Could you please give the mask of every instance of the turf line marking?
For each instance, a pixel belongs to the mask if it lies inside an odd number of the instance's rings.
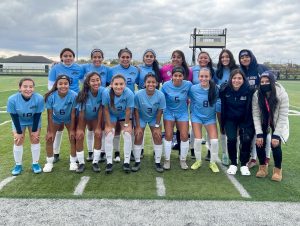
[[[227,174],[227,167],[223,166],[221,162],[218,161],[219,164],[218,164],[227,177],[238,191],[243,198],[248,198],[250,199],[251,197],[249,193],[247,191],[242,185],[243,184],[240,184],[238,180],[232,175]]]
[[[90,178],[89,176],[85,176],[81,177],[81,179],[79,183],[76,187],[74,192],[73,195],[79,196],[83,194],[85,188]]]
[[[7,113],[7,111],[0,111],[0,113]]]
[[[6,121],[4,121],[4,122],[0,124],[0,126],[8,123],[12,121],[10,120]]]
[[[164,197],[166,194],[166,189],[164,183],[164,181],[162,177],[156,177],[156,181],[157,195],[160,197]]]
[[[12,177],[8,177],[1,181],[0,184],[0,191],[9,183],[15,179],[17,177],[15,176],[10,176]]]
[[[295,108],[297,109],[300,109],[300,107],[292,105],[289,106]]]
[[[8,106],[3,106],[1,107],[0,108],[6,108]]]

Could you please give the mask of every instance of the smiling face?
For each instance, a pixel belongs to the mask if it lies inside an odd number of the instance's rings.
[[[237,91],[237,89],[238,91],[243,84],[244,82],[243,76],[239,73],[235,74],[232,78],[232,85],[233,89]]]
[[[182,83],[184,76],[181,72],[176,72],[174,73],[173,73],[172,77],[172,81],[174,86],[180,86]]]
[[[101,85],[101,81],[100,77],[96,74],[95,74],[91,76],[89,81],[89,85],[91,90],[91,92],[97,92],[99,88]]]
[[[128,52],[124,52],[120,55],[119,59],[119,63],[125,68],[128,68],[130,66],[131,58],[130,54]]]
[[[151,66],[153,63],[155,59],[155,57],[152,52],[147,52],[144,54],[143,61],[147,66]]]
[[[240,58],[240,62],[243,66],[248,67],[249,66],[251,61],[251,57],[247,55],[245,55]]]
[[[67,79],[63,78],[64,79],[59,79],[57,83],[57,88],[59,95],[64,96],[66,95],[69,89],[69,81]]]
[[[171,62],[172,60],[172,64],[175,68],[175,66],[182,66],[183,60],[182,56],[177,52],[174,52],[172,55]]]
[[[92,61],[93,65],[97,67],[101,66],[101,65],[103,61],[103,57],[101,53],[102,52],[94,52],[91,59],[92,59]]]
[[[29,98],[33,95],[34,89],[34,84],[33,82],[29,80],[25,80],[25,82],[24,80],[19,88],[20,93],[21,91],[22,96],[26,97],[24,98]]]
[[[64,64],[69,66],[70,65],[74,62],[74,56],[72,52],[68,51],[64,51],[61,56],[61,60]]]
[[[158,84],[155,78],[156,77],[151,76],[149,77],[148,77],[145,83],[145,85],[146,91],[153,92],[155,91],[156,87]]]
[[[208,63],[210,62],[210,58],[208,54],[204,52],[202,53],[200,53],[197,60],[198,60],[198,64],[202,67],[207,67]]]
[[[226,52],[224,52],[221,57],[221,62],[224,67],[228,67],[230,63],[230,57],[228,53]]]
[[[211,75],[209,70],[200,70],[199,75],[198,79],[199,78],[200,85],[204,88],[209,88],[209,82],[211,78]]]
[[[122,95],[123,92],[126,86],[125,84],[125,80],[122,78],[115,78],[111,83],[111,87],[114,91],[115,95],[119,96]]]

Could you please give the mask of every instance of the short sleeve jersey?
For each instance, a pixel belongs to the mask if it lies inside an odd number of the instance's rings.
[[[106,87],[106,82],[107,84],[110,68],[108,66],[104,65],[102,65],[98,67],[94,66],[91,62],[90,64],[84,64],[82,65],[84,76],[85,77],[86,77],[88,73],[92,72],[96,72],[100,75],[101,79],[101,85],[102,87]]]

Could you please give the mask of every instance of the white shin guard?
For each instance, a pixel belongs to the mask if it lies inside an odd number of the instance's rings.
[[[165,156],[165,160],[170,160],[171,150],[172,141],[168,141],[164,139],[163,141],[164,145]]]
[[[23,149],[23,145],[18,146],[14,144],[13,149],[14,158],[16,165],[22,165]]]
[[[112,164],[112,160],[113,148],[114,132],[115,131],[108,133],[105,137],[105,152],[106,154],[107,164]]]
[[[55,135],[55,138],[53,144],[53,152],[54,154],[58,154],[60,153],[61,143],[62,139],[63,131],[57,131]]]
[[[142,145],[134,145],[133,151],[134,151],[135,162],[140,162],[140,158],[141,154]]]
[[[93,163],[98,163],[100,159],[101,150],[94,149],[93,159]]]
[[[161,162],[162,150],[162,148],[163,150],[162,145],[154,145],[155,159],[155,163],[159,163]]]
[[[200,160],[201,161],[202,144],[203,139],[199,139],[195,138],[194,141],[194,151],[196,159],[196,160]]]
[[[211,147],[210,151],[211,153],[211,157],[210,162],[217,162],[218,158],[218,152],[219,148],[218,139],[210,139]]]
[[[187,155],[189,150],[189,140],[188,140],[184,142],[182,141],[181,140],[180,147],[180,151],[181,149],[180,154],[180,160],[186,160]]]
[[[94,131],[91,131],[87,129],[86,132],[86,139],[88,152],[93,152],[94,140]]]
[[[39,162],[40,154],[40,143],[36,144],[31,144],[32,161],[33,164],[35,164]]]
[[[132,137],[130,133],[126,132],[123,133],[124,143],[124,163],[130,163],[130,157],[132,146]]]

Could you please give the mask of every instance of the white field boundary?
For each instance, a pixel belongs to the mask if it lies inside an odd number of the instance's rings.
[[[11,176],[6,178],[0,182],[0,191],[9,183],[15,179],[17,177],[15,176]]]
[[[11,122],[11,120],[7,120],[9,121],[4,121],[4,122],[0,124],[0,126],[4,125]]]
[[[73,194],[75,196],[81,196],[83,193],[86,186],[90,179],[90,177],[88,176],[84,176],[82,177],[81,178],[81,179],[79,183],[76,187]]]

